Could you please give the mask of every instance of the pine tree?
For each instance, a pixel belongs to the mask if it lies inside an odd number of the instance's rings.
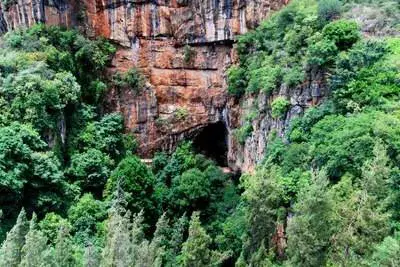
[[[21,261],[22,249],[24,245],[25,241],[25,236],[29,229],[29,223],[27,219],[25,210],[22,209],[13,228],[8,232],[6,239],[3,243],[0,249],[0,266],[14,267],[19,265]]]
[[[177,256],[181,250],[183,242],[184,242],[184,234],[187,229],[188,225],[188,219],[185,213],[178,221],[174,224],[170,240],[168,245],[174,255]]]
[[[101,266],[106,267],[116,266],[118,267],[127,266],[131,266],[131,262],[133,261],[133,257],[131,254],[131,239],[132,233],[130,232],[131,226],[130,217],[130,212],[125,212],[124,208],[118,204],[110,208],[110,214],[107,223],[107,231],[105,248],[103,250],[101,264]],[[116,203],[120,203],[119,201]]]
[[[182,250],[180,257],[182,262],[182,266],[189,267],[198,267],[209,266],[211,261],[211,252],[209,248],[212,241],[211,237],[207,234],[205,230],[201,225],[199,217],[199,212],[193,212],[190,222],[188,239],[186,241],[183,245]]]
[[[184,241],[184,234],[187,229],[188,223],[188,219],[185,213],[184,215],[177,220],[174,224],[172,228],[171,232],[167,241],[166,249],[164,259],[165,257],[165,265],[169,267],[173,267],[178,265],[178,260],[177,258],[182,248],[182,245]]]
[[[361,188],[357,188],[349,181],[343,180],[337,185],[342,187],[341,190],[347,192],[345,196],[336,201],[335,214],[337,215],[336,222],[337,228],[331,239],[332,241],[330,257],[332,262],[339,263],[344,266],[355,265],[359,265],[364,258],[369,257],[373,249],[373,245],[382,241],[384,237],[388,235],[389,231],[389,220],[390,214],[386,211],[387,206],[386,200],[389,194],[388,180],[390,173],[390,169],[388,165],[389,160],[386,154],[386,149],[381,142],[377,142],[373,150],[374,156],[372,160],[365,162],[362,171]]]
[[[294,217],[289,220],[287,229],[288,241],[288,255],[291,261],[294,266],[305,266],[309,267],[316,266],[324,266],[326,259],[327,249],[329,245],[329,241],[332,231],[331,227],[333,202],[327,191],[328,181],[325,172],[321,171],[319,174],[315,175],[311,184],[299,192],[298,201],[294,207]]]
[[[133,240],[133,244],[138,244],[132,249],[136,259],[134,265],[139,267],[143,266],[162,267],[163,259],[165,251],[164,245],[166,242],[166,233],[168,229],[168,220],[164,213],[159,219],[156,225],[156,229],[152,240],[150,243],[146,240],[142,238],[136,241],[134,236]]]
[[[371,160],[365,163],[362,169],[362,176],[363,180],[362,185],[364,190],[368,191],[369,194],[374,196],[381,200],[382,200],[388,197],[388,183],[391,170],[389,166],[389,158],[387,155],[387,150],[386,146],[380,141],[375,143],[373,150],[374,158]]]
[[[263,243],[268,250],[271,246],[270,242],[275,231],[278,219],[277,215],[279,210],[283,205],[283,188],[279,182],[280,174],[279,168],[268,168],[267,166],[263,166],[253,175],[246,175],[242,177],[243,183],[245,187],[245,191],[243,195],[248,211],[247,222],[248,228],[248,234],[244,243],[243,254],[244,259],[248,260],[251,254],[256,253]]]
[[[86,245],[83,258],[83,266],[86,267],[98,267],[100,263],[100,260],[98,252],[96,247],[90,242]]]
[[[22,259],[20,267],[32,267],[41,266],[44,262],[44,255],[47,248],[47,239],[41,231],[37,229],[37,219],[36,214],[33,214],[30,223],[29,230],[25,238],[25,243],[22,249]]]
[[[54,258],[58,266],[63,267],[72,267],[76,265],[76,260],[74,256],[75,249],[71,239],[70,233],[68,227],[64,226],[62,226],[59,230],[55,245],[54,252]]]

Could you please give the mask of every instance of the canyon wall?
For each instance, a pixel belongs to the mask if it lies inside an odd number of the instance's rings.
[[[235,36],[242,34],[255,27],[273,11],[281,8],[289,0],[107,0],[2,0],[0,15],[0,33],[19,27],[41,22],[52,25],[74,26],[90,36],[105,36],[118,46],[109,75],[116,71],[125,71],[132,67],[139,67],[147,78],[146,88],[138,94],[128,90],[118,90],[110,87],[106,105],[107,109],[113,111],[121,111],[124,115],[127,130],[135,133],[140,144],[139,152],[144,157],[148,157],[158,150],[172,150],[179,140],[194,137],[203,127],[222,120],[227,125],[229,146],[228,157],[230,167],[250,171],[262,157],[271,131],[277,130],[278,134],[282,134],[291,118],[301,113],[305,107],[309,106],[316,92],[315,85],[310,83],[290,94],[292,107],[285,120],[274,120],[269,114],[269,104],[272,98],[261,95],[247,98],[241,103],[237,103],[226,95],[226,69],[237,61],[234,48]],[[259,105],[260,114],[253,126],[254,132],[244,145],[238,144],[233,135],[233,129],[240,126],[243,112],[249,105]],[[288,95],[284,87],[276,95]]]

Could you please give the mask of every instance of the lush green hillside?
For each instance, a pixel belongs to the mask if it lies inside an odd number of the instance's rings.
[[[182,143],[171,156],[161,152],[153,158],[152,166],[145,165],[135,154],[136,142],[132,135],[124,134],[123,119],[120,114],[105,114],[102,107],[105,90],[110,86],[126,86],[140,91],[144,79],[135,68],[124,75],[106,76],[104,71],[116,49],[105,40],[90,40],[75,31],[37,25],[30,29],[8,33],[0,41],[0,186],[1,232],[0,266],[235,266],[400,266],[400,169],[400,52],[399,23],[400,5],[394,1],[293,0],[289,6],[276,13],[255,30],[240,37],[237,43],[240,64],[229,69],[229,93],[239,100],[256,96],[260,91],[271,95],[283,83],[290,89],[295,88],[317,72],[330,93],[319,105],[310,109],[301,117],[291,122],[290,129],[284,139],[277,137],[268,145],[265,159],[252,174],[244,174],[239,180],[223,173],[216,163],[193,151],[190,143]],[[271,106],[273,118],[280,119],[290,104],[284,97],[277,97]],[[243,143],[251,132],[254,116],[248,115],[245,125],[236,131],[236,137]]]

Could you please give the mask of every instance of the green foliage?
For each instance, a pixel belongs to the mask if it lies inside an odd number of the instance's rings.
[[[172,181],[173,190],[171,193],[178,201],[177,205],[185,207],[191,206],[195,208],[196,207],[208,199],[210,194],[210,190],[211,182],[209,178],[203,172],[196,168],[192,168],[184,172],[180,176],[176,176]]]
[[[40,266],[45,264],[45,252],[47,248],[47,239],[41,231],[37,229],[37,219],[35,214],[33,214],[30,223],[28,232],[25,237],[25,243],[22,249],[22,255],[21,262],[19,266],[25,267],[29,267]]]
[[[109,62],[115,49],[109,42],[101,39],[89,40],[76,31],[41,25],[35,25],[30,28],[11,31],[0,39],[2,50],[0,54],[0,126],[0,154],[2,159],[0,165],[1,186],[2,195],[0,203],[5,213],[5,223],[9,224],[17,216],[16,211],[25,206],[28,212],[36,210],[40,219],[49,211],[65,212],[72,200],[82,190],[92,190],[85,181],[90,183],[94,180],[100,180],[97,189],[101,191],[113,162],[123,154],[122,139],[123,124],[121,118],[100,119],[102,126],[92,122],[97,117],[95,104],[99,103],[106,87],[103,71]],[[96,139],[96,146],[91,147],[93,140],[83,143],[79,136],[91,122],[100,131],[90,137]],[[99,152],[88,148],[98,148]],[[98,145],[99,140],[105,141]],[[69,183],[72,179],[76,184]],[[108,167],[103,164],[109,162]],[[7,229],[2,227],[1,232]]]
[[[244,69],[238,66],[231,66],[228,71],[228,93],[234,96],[239,97],[243,95],[246,87],[247,87],[247,82],[246,73]]]
[[[63,218],[59,215],[54,213],[55,212],[49,212],[51,213],[47,213],[45,217],[40,221],[39,226],[41,231],[42,231],[49,241],[54,242],[55,242],[56,239],[60,229],[63,227],[66,228],[70,228],[70,224],[69,221]]]
[[[101,103],[108,87],[138,95],[145,86],[143,77],[136,68],[114,76],[110,82],[104,71],[115,48],[103,39],[89,40],[76,31],[40,25],[7,33],[0,41],[0,205],[4,212],[0,232],[6,232],[15,221],[17,210],[26,207],[29,217],[34,209],[38,214],[39,224],[34,213],[30,225],[23,211],[0,248],[0,266],[232,266],[306,266],[397,266],[400,195],[399,155],[400,151],[399,80],[400,45],[399,38],[389,37],[383,40],[362,37],[357,22],[339,18],[354,18],[367,35],[393,35],[397,30],[386,30],[395,23],[398,7],[390,1],[375,1],[293,0],[287,7],[273,14],[256,29],[238,38],[239,63],[228,70],[229,93],[239,104],[254,103],[242,120],[242,127],[233,132],[243,145],[257,123],[271,110],[274,118],[283,118],[290,106],[288,99],[277,97],[279,91],[302,98],[298,105],[311,100],[305,93],[314,82],[321,84],[331,99],[313,107],[281,129],[287,135],[282,138],[273,131],[266,137],[265,158],[252,172],[243,174],[240,180],[226,173],[211,160],[194,152],[191,143],[182,143],[171,154],[157,153],[150,168],[134,155],[137,145],[133,134],[124,134],[124,121],[120,113],[105,114]],[[177,120],[185,120],[188,111],[178,109],[174,114]],[[186,46],[184,61],[190,62],[193,56]],[[275,99],[270,106],[260,107],[265,99]],[[376,8],[376,19],[371,23],[371,8]],[[262,122],[260,130],[271,127],[277,126]],[[255,101],[239,100],[245,93]],[[192,214],[189,229],[186,214]]]
[[[400,248],[399,238],[397,234],[395,237],[393,237],[389,236],[385,238],[383,242],[375,247],[375,251],[372,256],[371,266],[396,266],[400,264],[400,260],[399,256]]]
[[[239,37],[237,47],[240,59],[240,65],[231,68],[228,74],[228,89],[230,93],[239,96],[243,95],[244,92],[253,93],[263,92],[267,94],[271,94],[284,83],[291,89],[302,83],[305,79],[306,69],[304,64],[307,48],[309,44],[308,40],[314,35],[318,34],[318,27],[317,6],[316,1],[294,1],[285,8],[273,15],[270,19],[265,21],[262,25],[253,31]]]
[[[10,266],[14,267],[18,266],[18,265],[21,260],[23,253],[22,249],[25,242],[25,236],[28,232],[29,228],[29,224],[27,219],[25,210],[21,210],[21,211],[13,228],[8,232],[5,240],[2,244],[0,250],[0,266]]]
[[[189,230],[189,234],[188,238],[184,244],[183,243],[182,251],[180,256],[181,266],[192,267],[190,266],[199,267],[216,265],[223,259],[223,255],[218,254],[216,251],[211,251],[210,247],[212,240],[211,238],[202,227],[199,218],[199,212],[193,213],[190,221]]]
[[[270,246],[270,242],[278,222],[278,211],[284,204],[282,197],[283,193],[283,189],[278,182],[280,176],[279,169],[274,168],[268,169],[260,167],[254,175],[248,175],[242,176],[241,181],[245,190],[242,197],[246,205],[246,221],[247,235],[245,238],[244,247],[242,252],[246,259],[250,259],[251,255],[256,252],[263,243],[268,247]]]
[[[245,122],[241,127],[235,130],[235,133],[234,133],[237,140],[240,144],[244,145],[247,139],[251,134],[253,131],[253,127],[250,122]]]
[[[75,248],[70,235],[69,228],[64,226],[60,226],[62,227],[59,229],[54,248],[54,262],[55,262],[60,266],[73,267],[77,265],[77,260],[75,257]]]
[[[135,94],[140,94],[143,89],[144,89],[145,83],[145,78],[141,72],[136,68],[131,68],[123,74],[117,73],[113,76],[113,82],[116,87],[120,89],[128,89]]]
[[[75,78],[71,73],[65,72],[54,73],[44,63],[38,63],[30,68],[19,72],[15,74],[10,74],[2,81],[2,85],[0,89],[0,97],[5,100],[9,100],[4,105],[2,111],[2,117],[9,119],[1,124],[9,123],[11,121],[19,121],[32,124],[42,132],[45,130],[55,128],[56,124],[66,106],[77,102],[80,96],[81,91],[80,87],[77,83]]]
[[[284,70],[283,81],[288,87],[294,87],[300,84],[304,81],[305,77],[305,74],[303,70],[300,66],[295,66],[295,67],[288,69],[286,69]]]
[[[96,234],[102,227],[101,222],[105,220],[106,216],[106,212],[105,203],[98,200],[94,199],[92,195],[88,193],[82,196],[77,203],[72,206],[68,211],[68,219],[72,225],[72,233],[74,233],[76,238],[82,243],[86,242]]]
[[[363,109],[367,106],[375,106],[381,109],[392,109],[390,102],[398,96],[398,73],[399,67],[393,60],[399,57],[400,53],[383,42],[375,41],[366,41],[355,46],[345,54],[338,59],[335,72],[331,79],[333,91],[333,98],[337,106],[344,111],[359,111]]]
[[[68,170],[69,174],[74,177],[74,181],[78,184],[80,188],[85,191],[91,191],[96,192],[101,191],[104,187],[108,178],[111,173],[111,169],[113,165],[113,162],[108,155],[94,148],[91,148],[86,151],[79,153],[73,154],[71,160],[71,164]]]
[[[323,28],[322,33],[323,37],[335,43],[339,50],[344,50],[348,49],[360,39],[360,35],[359,28],[356,22],[342,19],[330,23]]]
[[[286,98],[282,97],[276,97],[278,98],[274,99],[271,105],[272,112],[271,110],[272,116],[274,118],[283,118],[290,106],[290,103]]]
[[[308,51],[308,64],[315,66],[329,66],[333,64],[335,60],[336,56],[338,52],[338,49],[333,41],[325,39],[322,40],[310,45]]]
[[[292,264],[296,266],[324,266],[326,261],[327,249],[332,231],[333,203],[332,199],[327,193],[328,181],[324,173],[322,172],[316,175],[310,185],[303,188],[299,194],[298,201],[294,207],[294,216],[289,222],[287,230],[288,234],[288,255]]]
[[[87,124],[85,128],[81,133],[77,141],[78,144],[76,145],[80,150],[84,151],[89,148],[93,148],[112,156],[114,158],[120,157],[123,149],[123,119],[120,113],[112,113],[106,115],[99,121],[94,121]]]
[[[250,61],[249,59],[249,70],[248,74],[249,78],[248,87],[247,85],[246,91],[252,93],[258,93],[260,90],[265,93],[270,94],[276,88],[281,75],[281,69],[279,66],[275,66],[271,56],[260,55],[260,57],[254,58]],[[263,57],[263,61],[259,60]]]
[[[147,211],[154,211],[154,204],[152,199],[155,183],[155,179],[150,169],[135,156],[128,156],[121,161],[111,175],[107,183],[105,194],[106,197],[111,197],[113,193],[119,185],[126,193],[126,200],[128,203],[128,209],[137,212],[143,209]]]
[[[189,114],[187,110],[187,109],[181,107],[179,108],[175,111],[174,116],[177,121],[181,121],[187,118]]]
[[[183,59],[186,64],[192,63],[191,62],[194,58],[196,55],[196,51],[189,46],[190,45],[185,45],[184,48],[184,52],[183,50],[184,57]]]
[[[45,151],[45,143],[41,140],[39,135],[31,126],[17,123],[14,123],[9,126],[0,128],[0,156],[2,159],[0,163],[0,187],[3,193],[0,199],[0,205],[4,206],[4,210],[8,215],[16,210],[22,204],[39,211],[43,214],[56,207],[62,208],[62,196],[66,202],[65,196],[71,196],[72,193],[71,188],[64,179],[63,173],[58,159],[54,157],[53,153]]]

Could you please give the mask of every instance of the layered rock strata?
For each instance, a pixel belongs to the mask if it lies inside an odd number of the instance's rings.
[[[90,36],[104,36],[119,46],[109,73],[117,71],[125,71],[132,67],[139,67],[147,78],[146,88],[139,94],[135,94],[129,90],[119,90],[111,88],[108,96],[107,107],[111,110],[121,111],[124,115],[127,129],[137,135],[140,145],[140,153],[145,157],[160,149],[169,150],[173,149],[179,140],[193,137],[206,125],[224,120],[228,129],[229,161],[231,166],[241,168],[245,170],[252,169],[256,162],[262,158],[270,129],[276,129],[281,132],[291,117],[300,112],[298,106],[306,106],[310,103],[308,94],[312,97],[309,89],[303,89],[301,95],[307,95],[306,101],[298,100],[299,96],[291,96],[293,107],[285,121],[276,121],[270,118],[267,111],[263,111],[254,126],[255,131],[244,146],[238,145],[233,136],[233,128],[240,126],[242,112],[239,105],[227,97],[226,70],[229,66],[237,61],[233,47],[236,35],[242,34],[255,27],[274,10],[281,8],[289,0],[111,0],[2,0],[0,15],[0,33],[23,26],[29,26],[40,22],[52,25],[76,26]],[[244,106],[256,100],[263,110],[267,110],[269,98],[261,96],[244,100]]]

